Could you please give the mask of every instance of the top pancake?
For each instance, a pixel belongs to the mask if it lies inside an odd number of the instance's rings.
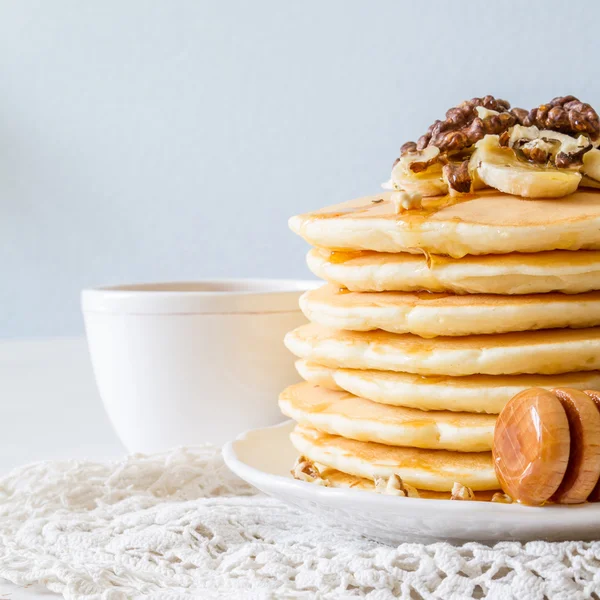
[[[458,258],[470,254],[501,254],[513,252],[536,252],[558,250],[600,249],[600,190],[579,190],[569,196],[557,199],[525,199],[491,190],[458,198],[442,197],[423,199],[423,208],[396,214],[389,192],[357,199],[290,219],[290,227],[311,244],[335,250],[373,250],[381,252],[423,252],[446,255]]]

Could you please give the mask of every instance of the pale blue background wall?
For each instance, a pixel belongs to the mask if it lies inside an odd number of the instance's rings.
[[[425,2],[324,0],[318,2],[161,0],[3,0],[0,9],[0,337],[79,334],[82,330],[78,302],[78,289],[92,284],[222,276],[305,277],[305,245],[288,231],[285,220],[291,214],[377,190],[404,140],[417,137],[433,119],[464,98],[491,92],[526,108],[560,94],[572,93],[600,105],[598,72],[600,5],[597,1],[494,2],[429,0]]]

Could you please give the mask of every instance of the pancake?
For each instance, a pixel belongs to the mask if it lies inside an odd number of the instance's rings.
[[[459,295],[422,292],[347,292],[329,284],[320,288],[305,292],[300,299],[300,306],[306,317],[312,322],[333,328],[357,331],[370,331],[380,329],[394,333],[409,333],[428,338],[439,336],[462,336],[569,327],[580,328],[600,325],[600,292],[590,292],[576,295],[546,294],[511,296],[489,295]]]
[[[435,255],[362,251],[334,252],[322,249],[312,249],[307,256],[307,263],[312,272],[320,278],[353,291],[412,291],[451,292],[459,294],[535,294],[553,292],[573,294],[600,289],[600,251],[557,251],[533,253],[515,253],[500,255],[468,256],[458,259]]]
[[[286,335],[285,344],[296,356],[331,367],[407,372],[423,375],[443,375],[458,376],[478,374],[494,375],[505,374],[552,374],[594,370],[600,369],[600,328],[572,329],[559,329],[459,337],[440,337],[429,340],[410,334],[394,334],[382,331],[358,332],[337,330],[314,324],[307,324],[294,330]]]
[[[334,369],[300,359],[296,364],[297,370],[304,379],[311,383],[334,390],[345,390],[357,396],[380,403],[426,410],[447,410],[498,414],[509,400],[518,393],[527,388],[538,387],[549,389],[557,388],[600,389],[600,371],[566,373],[558,375],[475,375],[460,377],[436,376],[423,376],[407,373],[399,373],[384,371],[348,369]]]
[[[367,491],[375,492],[375,486],[372,480],[347,474],[340,471],[317,464],[322,478],[326,479],[330,487],[339,488],[349,488]],[[451,492],[440,492],[418,489],[420,498],[429,499],[433,499],[450,500]],[[490,501],[494,493],[501,491],[499,490],[492,490],[488,491],[483,491],[475,492],[475,501]]]
[[[491,451],[496,415],[445,411],[426,411],[377,403],[356,396],[344,391],[336,391],[306,383],[301,383],[289,387],[280,394],[279,403],[281,411],[298,423],[323,432],[365,442],[374,442],[394,446],[405,446],[417,448],[453,450],[464,452]]]
[[[447,255],[458,258],[468,254],[501,254],[515,252],[538,252],[556,250],[600,249],[600,190],[579,190],[568,196],[557,199],[525,199],[491,190],[487,190],[462,197],[423,198],[423,208],[396,214],[391,197],[394,192],[387,192],[354,200],[291,218],[289,222],[291,229],[313,245],[336,250],[373,250],[381,252],[419,252]]]
[[[435,491],[450,491],[455,481],[477,491],[500,489],[494,470],[491,452],[464,453],[441,450],[429,450],[390,446],[369,442],[362,442],[324,433],[302,426],[296,426],[290,437],[292,443],[299,453],[318,463],[354,476],[373,480],[376,476],[387,477],[397,473],[407,483],[417,488]]]

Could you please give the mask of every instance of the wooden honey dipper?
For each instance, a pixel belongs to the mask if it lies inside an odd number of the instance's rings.
[[[495,427],[493,447],[493,459],[497,476],[503,490],[515,500],[524,504],[538,506],[549,502],[571,504],[600,500],[600,392],[590,390],[582,391],[568,388],[550,389],[532,388],[520,392],[508,402],[500,414]]]

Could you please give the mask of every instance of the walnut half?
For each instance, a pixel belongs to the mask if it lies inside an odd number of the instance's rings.
[[[572,135],[587,134],[592,140],[596,140],[600,134],[600,120],[598,115],[591,105],[582,102],[573,96],[555,97],[549,102],[532,109],[523,121],[524,125],[529,126],[534,125],[542,129],[548,129]]]

